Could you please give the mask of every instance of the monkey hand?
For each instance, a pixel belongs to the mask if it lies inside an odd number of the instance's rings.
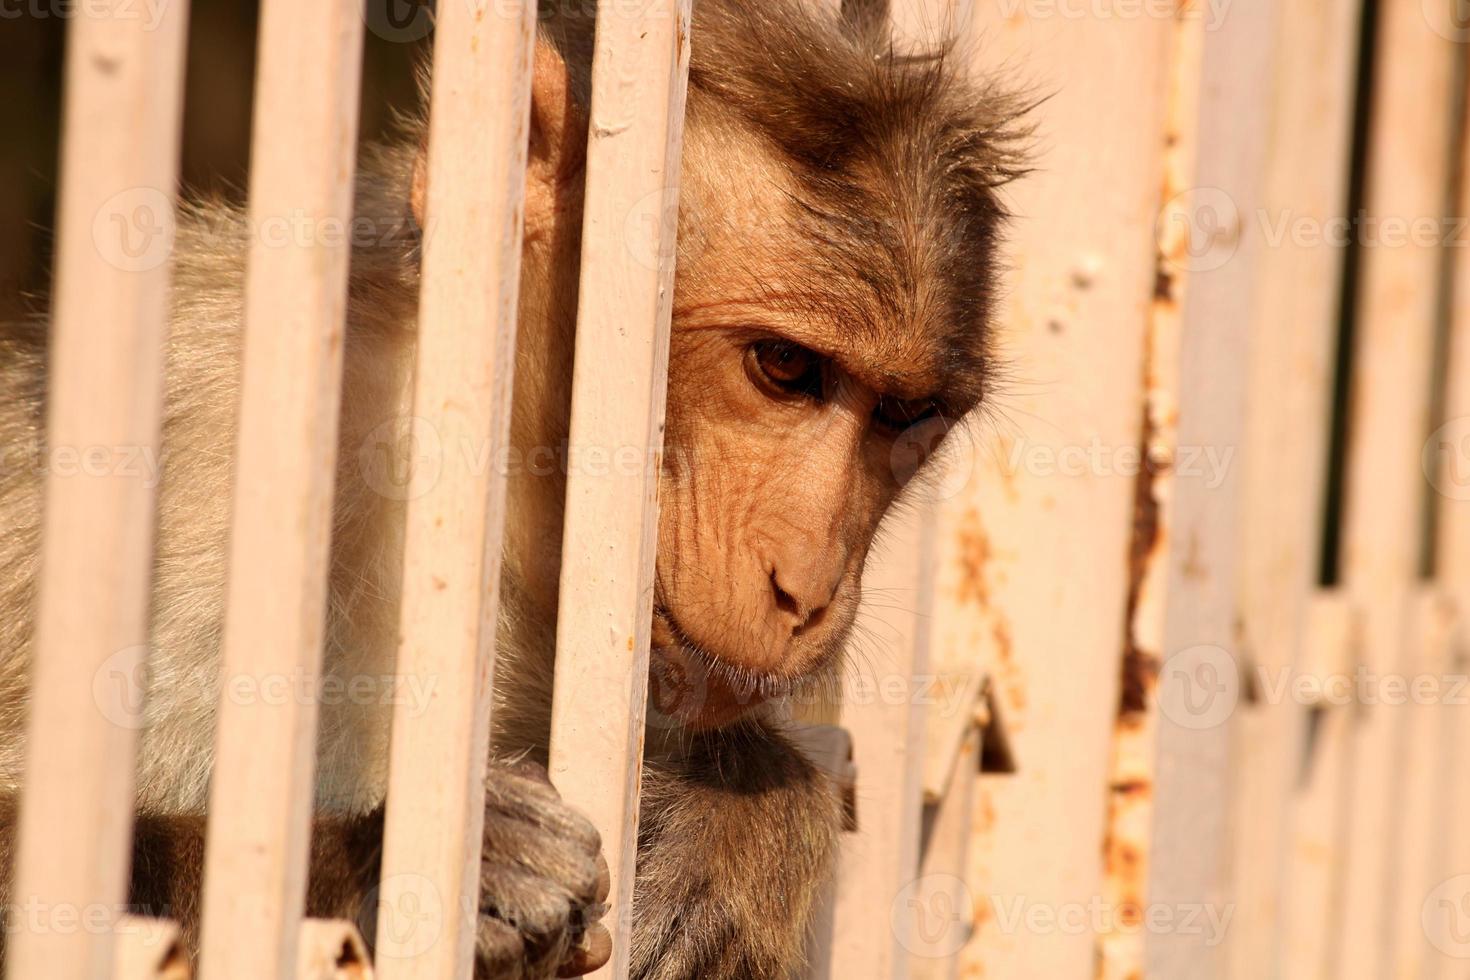
[[[608,867],[601,853],[600,835],[587,819],[564,803],[542,767],[528,761],[509,765],[492,764],[488,772],[475,980],[540,980],[545,977],[579,977],[605,964],[611,953],[611,937],[599,921],[609,889]]]

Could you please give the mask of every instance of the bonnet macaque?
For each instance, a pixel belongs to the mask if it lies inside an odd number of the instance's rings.
[[[799,969],[808,919],[835,852],[841,809],[827,778],[792,747],[772,706],[795,687],[834,676],[861,600],[860,572],[880,520],[914,469],[894,462],[919,432],[926,446],[983,400],[992,382],[991,330],[1002,185],[1020,172],[1015,100],[967,78],[957,58],[896,48],[877,18],[827,14],[793,0],[695,0],[653,622],[656,724],[649,727],[633,927],[633,975],[648,980],[783,980]],[[555,623],[583,183],[593,6],[544,3],[535,67],[512,436],[512,466],[478,928],[477,977],[579,976],[607,959],[610,935],[597,920],[607,889],[597,832],[544,779]],[[132,901],[180,921],[195,942],[216,701],[239,368],[243,270],[252,230],[241,205],[215,201],[186,205],[177,235],[146,712],[141,744]],[[410,122],[402,140],[366,153],[359,182],[351,277],[325,661],[330,677],[390,681],[394,674],[407,431],[416,317],[424,126]],[[10,327],[0,339],[0,452],[0,495],[0,814],[7,867],[21,773],[44,467],[45,329],[40,323]],[[309,913],[374,922],[392,699],[322,697]]]

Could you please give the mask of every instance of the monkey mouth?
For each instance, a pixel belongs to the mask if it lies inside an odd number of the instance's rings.
[[[718,728],[733,723],[767,702],[789,696],[810,672],[761,671],[740,665],[691,639],[666,606],[657,603],[653,613],[649,708],[651,721],[701,730]]]

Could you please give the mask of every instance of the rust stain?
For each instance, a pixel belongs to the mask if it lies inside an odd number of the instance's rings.
[[[959,597],[961,601],[973,602],[988,609],[990,599],[985,574],[991,552],[989,542],[976,509],[972,507],[966,510],[958,531],[960,580]]]
[[[1147,799],[1152,794],[1152,782],[1146,779],[1135,779],[1117,782],[1112,785],[1112,791],[1115,795],[1127,798],[1140,799]]]
[[[1137,638],[1136,621],[1142,589],[1150,564],[1161,550],[1163,543],[1159,502],[1154,490],[1155,466],[1145,465],[1140,467],[1135,483],[1133,529],[1129,558],[1129,586],[1127,600],[1120,694],[1119,717],[1147,711],[1149,697],[1157,677],[1160,662],[1156,654],[1142,649]],[[1143,412],[1141,444],[1146,448],[1152,440],[1155,428],[1146,406]]]
[[[1155,300],[1160,303],[1171,304],[1176,301],[1173,292],[1175,281],[1175,277],[1164,264],[1163,256],[1159,256],[1156,265],[1155,281],[1153,295]]]
[[[992,635],[996,645],[998,660],[1004,665],[1009,666],[1014,664],[1014,655],[1013,640],[1009,625],[1003,620],[996,618],[992,624]]]
[[[1197,530],[1191,530],[1186,546],[1186,551],[1181,571],[1185,578],[1198,582],[1203,582],[1209,579],[1209,571],[1202,559],[1202,550]]]

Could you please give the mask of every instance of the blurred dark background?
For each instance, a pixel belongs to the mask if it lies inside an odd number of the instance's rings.
[[[43,308],[51,261],[63,68],[69,4],[60,0],[12,0],[0,3],[0,207],[0,320]],[[243,200],[248,158],[258,3],[253,0],[195,0],[191,3],[181,175],[185,189],[218,191]],[[364,140],[379,139],[392,130],[394,109],[407,110],[415,103],[414,65],[427,52],[426,11],[412,0],[384,0],[369,12],[364,59],[361,135]],[[144,0],[136,0],[140,14],[148,8]],[[154,4],[180,0],[147,0]]]

